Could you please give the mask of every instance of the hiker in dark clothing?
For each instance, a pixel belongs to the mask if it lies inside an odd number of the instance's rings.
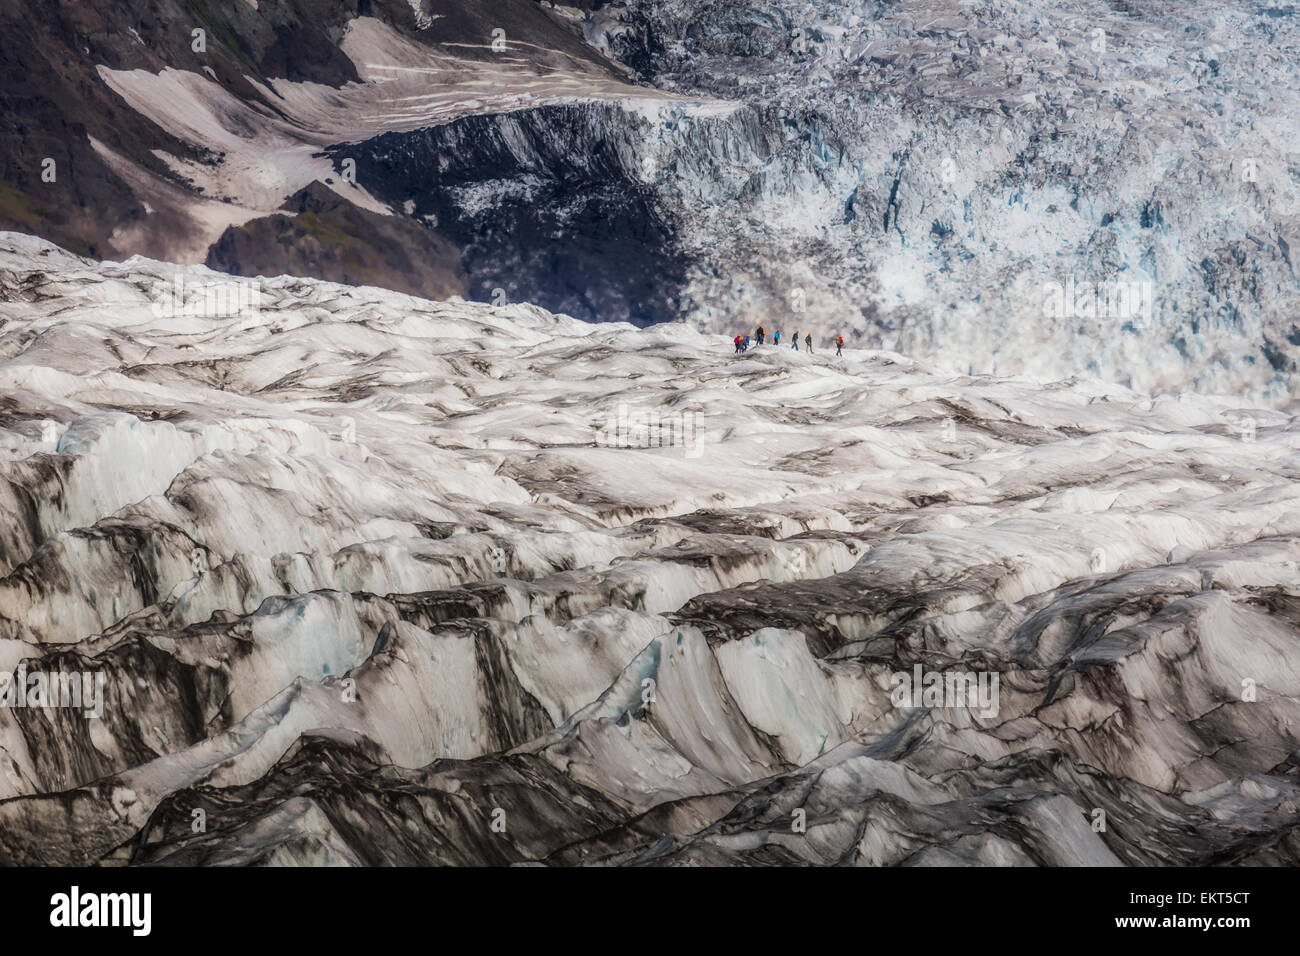
[[[792,341],[792,349],[799,350],[799,340],[798,342],[799,331],[800,330],[796,329]]]
[[[756,330],[756,338],[757,344],[761,345],[764,343],[765,333],[764,326],[760,323]]]
[[[844,342],[842,335],[837,335],[836,343],[837,347],[836,356],[842,356],[842,349]]]
[[[812,354],[812,350],[813,352],[811,335],[810,333],[805,336],[805,343],[807,347],[807,351]]]

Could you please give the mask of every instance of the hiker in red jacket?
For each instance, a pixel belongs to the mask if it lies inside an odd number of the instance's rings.
[[[837,335],[836,343],[837,347],[836,356],[842,356],[842,349],[844,342],[844,340],[841,333],[841,335]]]

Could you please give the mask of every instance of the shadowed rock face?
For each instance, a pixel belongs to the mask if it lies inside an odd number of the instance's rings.
[[[590,325],[530,306],[427,301],[385,291],[283,277],[261,281],[255,307],[236,315],[155,308],[178,267],[147,261],[88,263],[30,237],[0,236],[0,673],[98,677],[103,695],[73,706],[63,699],[0,707],[0,862],[25,864],[1068,865],[1296,865],[1299,811],[1300,429],[1291,415],[1205,395],[1155,399],[1101,381],[952,376],[894,353],[849,349],[841,359],[766,346],[735,356],[726,340],[682,326]],[[229,276],[186,266],[189,306]]]
[[[588,321],[627,321],[640,325],[674,319],[682,311],[679,296],[689,261],[668,210],[638,170],[641,141],[655,132],[649,119],[638,122],[617,106],[546,107],[503,115],[471,117],[414,133],[396,133],[334,151],[335,163],[354,158],[359,181],[395,209],[410,204],[411,216],[432,224],[460,248],[472,297],[483,302],[525,301]]]
[[[458,249],[442,236],[411,221],[377,214],[357,207],[317,182],[286,200],[283,212],[229,228],[208,252],[207,267],[235,275],[291,275],[323,279],[354,285],[372,285],[430,298],[444,298],[464,295],[467,286]]]

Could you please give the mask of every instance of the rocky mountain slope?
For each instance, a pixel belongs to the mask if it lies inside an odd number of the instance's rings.
[[[416,0],[267,0],[210,4],[194,0],[80,0],[76,3],[35,4],[0,1],[0,70],[6,92],[0,110],[0,226],[49,237],[76,251],[107,257],[141,253],[180,262],[202,262],[228,229],[266,230],[265,218],[282,218],[284,202],[316,182],[335,189],[339,201],[355,207],[353,244],[396,256],[432,260],[406,272],[405,284],[418,288],[422,269],[439,269],[447,242],[425,223],[405,222],[370,229],[360,212],[403,215],[374,201],[346,172],[334,168],[322,150],[348,141],[440,123],[454,117],[580,94],[591,96],[625,90],[624,75],[533,0]],[[274,242],[245,243],[238,270],[253,275],[281,265]],[[343,270],[321,261],[295,263],[310,273],[344,280]],[[230,239],[215,251],[217,262],[229,266]],[[495,30],[507,44],[497,53]]]
[[[683,325],[587,324],[530,306],[445,302],[286,277],[245,284],[197,266],[84,261],[29,236],[0,237],[0,672],[100,675],[98,706],[64,707],[0,706],[0,861],[7,863],[947,864],[1295,864],[1300,861],[1300,657],[1300,427],[1290,413],[1192,393],[1154,398],[1091,378],[958,376],[888,351],[762,348],[736,355],[725,338]],[[932,697],[932,675],[969,675],[980,694]]]

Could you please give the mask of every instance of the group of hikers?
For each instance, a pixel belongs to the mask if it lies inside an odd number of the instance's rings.
[[[736,353],[746,352],[751,344],[751,337],[747,334],[739,334],[734,337],[734,342]],[[764,344],[766,333],[763,325],[759,324],[756,329],[753,342],[758,345]],[[805,333],[804,340],[806,349],[809,353],[813,353],[813,342],[811,333]],[[844,340],[842,335],[836,335],[836,355],[841,357]],[[795,350],[799,350],[799,336],[801,330],[795,329],[791,347]],[[779,347],[783,330],[779,328],[775,331],[772,344]]]

